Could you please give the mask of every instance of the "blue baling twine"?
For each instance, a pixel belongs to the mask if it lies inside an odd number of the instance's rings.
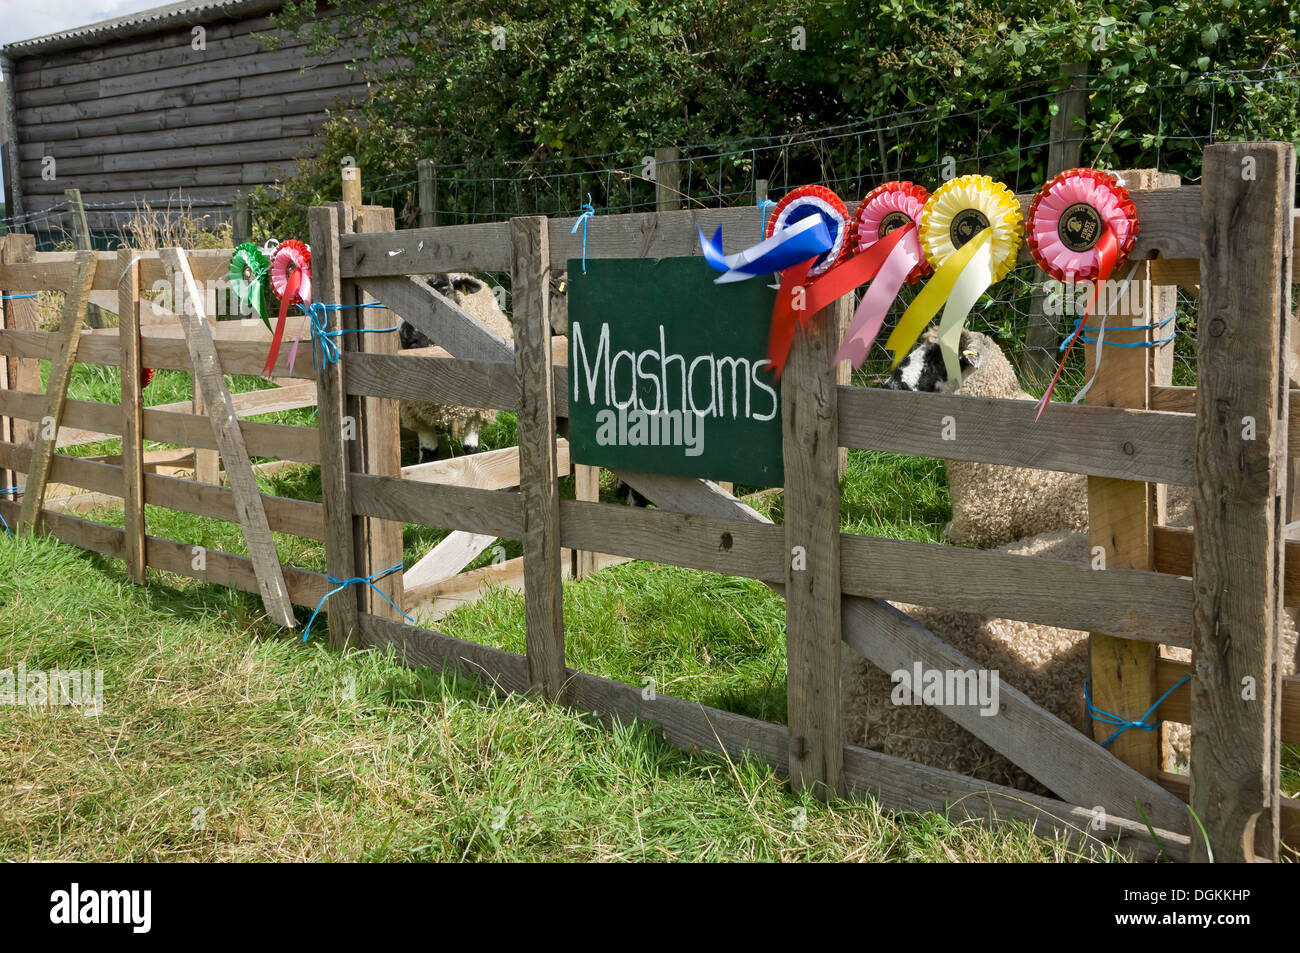
[[[1077,338],[1087,343],[1097,343],[1097,338],[1088,336],[1083,332],[1091,331],[1095,333],[1097,328],[1083,328],[1084,315],[1075,324],[1073,332],[1065,338],[1059,346],[1057,351],[1063,351],[1071,342]],[[1116,342],[1108,340],[1103,342],[1103,346],[1131,348],[1138,347],[1152,347],[1173,341],[1176,337],[1176,332],[1167,337],[1150,341],[1130,342]],[[1177,318],[1177,311],[1161,321],[1144,325],[1132,326],[1123,326],[1111,329],[1113,331],[1133,331],[1154,330],[1165,326]]]
[[[311,330],[314,355],[318,344],[324,361],[329,364],[337,363],[340,358],[339,348],[334,339],[349,333],[385,333],[399,330],[400,324],[387,328],[357,328],[329,330],[326,318],[326,312],[355,308],[376,308],[387,309],[387,306],[380,303],[373,303],[354,305],[330,304],[317,302],[304,309],[311,317]]]
[[[1138,721],[1128,721],[1098,709],[1093,705],[1090,693],[1090,684],[1085,681],[1085,698],[1090,716],[1095,720],[1118,728],[1106,741],[1102,742],[1102,747],[1106,747],[1127,729],[1134,728],[1151,732],[1163,724],[1163,720],[1152,723],[1146,721],[1170,694],[1192,678],[1189,673],[1173,685],[1157,700]]]
[[[762,214],[760,232],[760,239],[766,234],[766,224],[769,209],[775,207],[777,203],[764,198],[757,206]]]
[[[26,486],[15,486],[2,489],[0,489],[0,495],[7,495],[20,492],[24,490]],[[6,534],[12,539],[13,535],[2,513],[0,514],[0,526],[2,526]]]
[[[585,262],[587,251],[587,220],[596,213],[591,203],[591,196],[589,192],[587,203],[582,206],[583,210],[582,214],[575,222],[571,230],[571,234],[576,233],[580,224],[583,228],[582,243],[582,270],[585,275],[586,271]]]
[[[399,562],[393,566],[367,577],[352,577],[345,582],[328,575],[329,582],[336,584],[336,588],[326,593],[312,614],[302,637],[303,643],[308,640],[311,627],[320,611],[331,596],[340,592],[352,585],[364,583],[384,598],[389,604],[409,621],[415,623],[414,619],[401,610],[386,594],[375,585],[376,582],[403,568],[403,563]]]
[[[31,299],[39,297],[39,293],[26,293],[28,294],[6,295],[0,295],[0,300],[8,300]]]

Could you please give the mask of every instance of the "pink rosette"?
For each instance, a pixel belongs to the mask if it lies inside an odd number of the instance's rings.
[[[288,277],[292,268],[301,271],[300,284],[295,298],[308,305],[312,300],[310,265],[310,252],[307,246],[296,240],[290,240],[278,245],[271,262],[270,275],[273,289],[278,297],[283,298],[288,285]]]
[[[1101,266],[1100,239],[1107,227],[1114,234],[1118,250],[1115,265],[1121,264],[1132,250],[1139,228],[1136,210],[1127,192],[1111,173],[1089,169],[1074,169],[1059,174],[1043,187],[1032,202],[1026,221],[1027,244],[1038,266],[1057,280],[1065,281],[1070,274],[1076,279],[1089,280],[1097,277]]]
[[[901,241],[920,261],[906,277],[906,283],[913,284],[931,273],[932,269],[921,251],[918,237],[923,209],[930,193],[923,187],[907,181],[891,181],[876,188],[865,197],[859,207],[854,220],[852,247],[855,253],[863,252],[894,230],[911,220],[917,229]]]

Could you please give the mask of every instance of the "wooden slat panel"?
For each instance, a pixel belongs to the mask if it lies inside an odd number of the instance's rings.
[[[954,704],[954,698],[936,704],[943,714],[1016,764],[1060,796],[1072,802],[1104,806],[1107,816],[1127,817],[1137,822],[1143,819],[1135,808],[1135,799],[1154,826],[1185,832],[1191,824],[1184,805],[1171,795],[1008,684],[999,685],[997,713],[989,715],[977,704]],[[897,610],[865,599],[845,604],[845,615],[855,617],[843,627],[847,644],[886,673],[912,670],[917,663],[930,672],[980,672],[979,665]]]
[[[1187,579],[1130,569],[1091,570],[1090,565],[1037,557],[990,552],[919,542],[889,540],[846,534],[841,537],[842,589],[846,593],[1080,630],[1103,627],[1127,638],[1183,647],[1191,646],[1192,583]]]
[[[117,304],[119,323],[121,413],[122,417],[123,505],[127,571],[134,584],[144,585],[146,580],[144,493],[143,407],[141,349],[139,310],[139,268],[133,257],[133,250],[124,247],[119,254],[122,271]]]
[[[146,552],[149,566],[213,584],[256,594],[257,586],[251,562],[248,558],[213,550],[205,550],[205,567],[202,571],[193,568],[195,546],[150,536],[146,538]],[[38,530],[74,546],[117,558],[124,558],[124,530],[53,512],[47,509],[40,513]],[[284,574],[290,598],[294,604],[314,608],[332,586],[323,574],[285,566]],[[11,522],[18,517],[19,506],[14,503],[0,500],[0,512]]]
[[[1034,402],[841,386],[839,443],[848,447],[1078,473],[1129,480],[1190,485],[1193,478],[1194,415],[1052,403],[1036,423]],[[954,418],[956,440],[944,440],[945,417]]]
[[[487,362],[512,363],[514,358],[514,344],[495,332],[451,300],[441,295],[417,277],[372,278],[359,284],[377,300],[384,302],[393,312],[421,331],[432,341],[456,357]]]
[[[352,509],[355,514],[485,534],[508,539],[519,539],[523,526],[519,495],[464,487],[430,484],[353,472],[349,479]]]
[[[1257,837],[1264,836],[1264,860],[1277,858],[1280,694],[1277,635],[1282,606],[1283,506],[1286,490],[1288,332],[1291,317],[1292,231],[1296,155],[1291,144],[1227,142],[1209,145],[1204,152],[1198,364],[1194,577],[1196,581],[1191,771],[1192,808],[1207,822],[1208,839],[1193,838],[1192,859],[1230,862],[1254,859]],[[1242,698],[1246,678],[1256,686],[1254,697]],[[1249,440],[1244,430],[1246,417],[1254,418]]]
[[[342,268],[345,277],[363,277],[425,275],[454,271],[507,271],[510,266],[509,223],[501,222],[403,230],[399,233],[345,236],[342,248]]]

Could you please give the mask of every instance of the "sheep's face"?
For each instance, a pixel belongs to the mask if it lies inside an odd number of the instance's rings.
[[[474,294],[484,289],[486,285],[478,279],[470,275],[454,274],[436,274],[427,279],[429,286],[435,291],[454,302],[459,303],[463,297]],[[413,325],[404,320],[399,323],[399,340],[402,349],[409,349],[429,347],[434,343],[421,331]]]
[[[938,341],[934,336],[928,336],[926,340],[911,352],[907,356],[882,385],[885,389],[952,394],[959,388],[962,382],[949,379]],[[989,340],[983,335],[970,332],[962,332],[959,355],[959,363],[963,379],[981,365]]]

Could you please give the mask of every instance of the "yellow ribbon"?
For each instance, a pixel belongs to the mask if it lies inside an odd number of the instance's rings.
[[[982,230],[959,249],[935,271],[933,276],[908,307],[886,342],[885,347],[895,355],[891,370],[896,367],[910,350],[925,327],[945,302],[949,301],[940,329],[941,347],[946,329],[949,334],[956,330],[953,346],[954,362],[961,324],[974,301],[993,281],[993,274],[990,243],[994,230],[990,227]],[[950,298],[960,281],[964,293],[982,280],[982,287],[974,295],[967,307],[958,315]],[[948,348],[943,346],[945,361],[951,380],[960,381],[959,365],[948,366]],[[973,261],[975,265],[968,277],[965,273]],[[977,259],[977,253],[984,249],[984,254]]]

